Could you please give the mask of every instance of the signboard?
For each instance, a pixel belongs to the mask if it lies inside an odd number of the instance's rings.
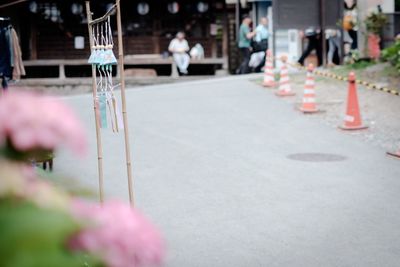
[[[324,18],[325,28],[330,28],[337,27],[338,20],[342,20],[343,0],[278,0],[273,2],[274,26],[277,29],[304,29],[308,27],[312,27],[321,28],[322,17]],[[324,12],[320,11],[324,10]]]
[[[85,47],[85,40],[83,36],[75,36],[74,41],[74,48],[77,49],[84,49]]]

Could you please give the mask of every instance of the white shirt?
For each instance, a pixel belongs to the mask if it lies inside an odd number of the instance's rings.
[[[184,38],[181,42],[179,39],[175,38],[170,42],[168,50],[173,53],[183,53],[189,51],[189,47],[188,43]]]
[[[256,36],[254,37],[254,41],[259,42],[264,39],[267,39],[269,36],[268,28],[265,26],[261,24],[256,27]]]

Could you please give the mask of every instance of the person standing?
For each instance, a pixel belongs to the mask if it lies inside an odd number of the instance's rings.
[[[347,42],[350,42],[351,50],[355,50],[358,49],[358,39],[357,35],[358,27],[357,23],[358,24],[357,20],[358,16],[357,11],[357,4],[356,0],[345,0],[344,7],[343,27],[345,31],[345,40],[350,40]]]
[[[254,40],[256,44],[257,50],[265,52],[268,48],[268,40],[269,36],[268,27],[268,20],[266,17],[262,17],[258,26],[256,27]]]
[[[341,33],[339,30],[335,29],[327,29],[326,32],[326,37],[329,43],[328,58],[328,67],[332,67],[335,66],[334,61],[334,56],[336,51],[338,51],[338,53],[339,61],[342,56],[342,46]]]
[[[187,70],[189,65],[190,59],[189,54],[188,56],[189,46],[187,41],[185,38],[185,34],[182,32],[178,32],[175,38],[170,42],[168,50],[173,56],[173,58],[181,74],[186,75],[188,74],[188,70]]]
[[[252,21],[250,17],[248,16],[244,16],[242,23],[239,30],[238,46],[241,52],[242,58],[242,62],[237,71],[237,74],[244,74],[249,73],[249,63],[251,55],[251,42],[252,38],[256,35],[256,32],[251,32],[250,27],[250,25]]]
[[[304,38],[304,36],[308,39],[308,43],[307,47],[299,59],[298,62],[300,65],[304,65],[305,60],[313,50],[316,50],[316,52],[318,60],[318,66],[322,66],[322,48],[321,35],[320,31],[315,29],[316,28],[309,27],[304,33],[300,33]]]
[[[265,54],[268,48],[268,40],[269,36],[268,25],[268,20],[265,16],[260,19],[259,25],[256,27],[255,32],[255,36],[253,40],[253,44],[252,48],[253,48],[252,54],[253,53],[251,57],[250,62],[255,62],[253,68],[254,66],[254,72],[261,72],[261,70],[265,64]],[[259,60],[254,60],[254,59],[258,59]]]

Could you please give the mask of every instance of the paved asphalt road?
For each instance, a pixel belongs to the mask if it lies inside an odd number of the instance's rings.
[[[192,267],[315,266],[400,266],[400,161],[385,157],[383,150],[362,142],[355,137],[329,127],[317,120],[296,112],[290,104],[275,97],[272,93],[249,81],[248,77],[234,77],[128,90],[127,95],[128,110],[134,165],[136,204],[162,229],[166,239],[168,251],[165,267]],[[94,126],[91,95],[67,98],[86,123],[91,139],[88,160],[79,160],[66,153],[60,154],[55,163],[56,172],[74,174],[84,184],[96,189],[97,177]],[[105,158],[106,197],[128,199],[122,135],[115,135],[106,130],[103,134]],[[299,153],[316,153],[333,154],[337,157],[310,157],[320,162],[292,160]]]

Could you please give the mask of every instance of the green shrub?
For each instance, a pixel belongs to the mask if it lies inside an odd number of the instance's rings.
[[[364,22],[367,30],[370,33],[377,34],[377,35],[381,34],[382,30],[387,23],[387,19],[386,15],[380,12],[374,12],[367,16]]]
[[[382,51],[382,59],[385,61],[389,62],[394,66],[395,66],[398,71],[400,72],[400,42],[398,39],[395,44],[390,47],[387,48]]]

